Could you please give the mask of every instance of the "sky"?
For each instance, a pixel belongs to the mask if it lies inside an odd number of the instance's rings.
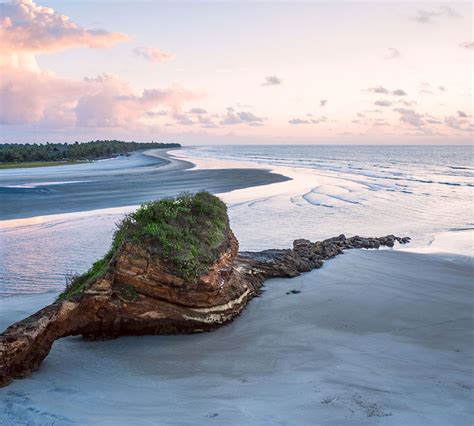
[[[473,143],[473,10],[471,2],[464,2],[306,1],[181,1],[87,0],[48,1],[14,0],[0,3],[0,142],[66,142],[106,139],[180,142],[186,144],[266,143],[271,144],[460,144]]]

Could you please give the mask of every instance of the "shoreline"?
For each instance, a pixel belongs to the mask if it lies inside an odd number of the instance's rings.
[[[46,161],[14,163],[0,163],[0,170],[19,169],[25,168],[48,167],[70,165],[86,163],[94,160],[88,161]]]
[[[130,424],[138,418],[145,423],[154,423],[158,411],[163,424],[207,425],[212,417],[225,424],[297,423],[301,424],[330,423],[345,425],[364,425],[370,422],[387,425],[441,423],[466,426],[474,414],[472,403],[473,376],[470,361],[474,355],[468,336],[472,329],[472,258],[453,253],[415,253],[416,246],[405,250],[349,250],[318,269],[295,278],[269,280],[261,297],[254,299],[234,322],[214,332],[191,335],[125,337],[103,342],[87,342],[76,336],[58,340],[37,373],[0,390],[5,396],[0,403],[0,423],[97,423],[98,414],[104,424]],[[107,216],[106,223],[121,215],[126,207],[23,219],[25,239],[31,240],[31,230],[42,226],[51,237],[56,226],[84,221],[78,228],[67,228],[58,238],[98,226],[94,218]],[[230,212],[247,205],[283,193],[287,199],[295,184],[299,191],[308,185],[304,173],[295,172],[291,181],[220,193],[230,206]],[[53,301],[58,291],[44,293],[0,296],[0,329],[5,327]],[[249,225],[267,247],[272,247],[262,236],[263,226],[253,216],[244,217],[245,222],[237,222],[241,229]],[[441,236],[431,249],[444,248],[443,237],[451,241],[453,235]],[[18,220],[16,227],[0,228],[0,233],[22,231]],[[188,170],[190,174],[199,173],[198,165]],[[473,230],[454,232],[467,237]]]
[[[290,181],[259,187],[241,189],[223,193],[218,195],[228,204],[230,208],[259,203],[263,203],[272,198],[284,197],[295,198],[304,193],[311,193],[312,188],[321,184],[325,185],[326,179],[340,179],[340,172],[282,165],[276,165],[259,161],[247,161],[239,159],[223,159],[211,157],[192,156],[192,147],[185,148],[171,155],[181,159],[191,161],[195,164],[192,170],[215,168],[241,168],[270,169],[272,173],[281,174],[290,178]],[[433,253],[456,254],[468,257],[474,257],[474,227],[466,227],[454,228],[450,225],[444,228],[432,229],[422,236],[415,235],[409,230],[400,230],[387,227],[376,231],[360,231],[360,235],[369,234],[377,234],[396,233],[410,236],[413,240],[406,246],[400,246],[396,245],[395,249],[417,253]],[[312,236],[302,235],[301,238],[320,239],[328,238],[341,232],[345,233],[349,236],[357,234],[340,227],[330,233]],[[288,239],[288,245],[295,238],[300,236],[294,235]],[[263,250],[266,247],[258,247]]]
[[[116,224],[123,216],[136,208],[138,204],[127,204],[122,206],[74,212],[52,214],[0,221],[0,255],[4,263],[0,268],[5,277],[0,284],[0,295],[7,297],[20,292],[24,294],[62,291],[67,274],[80,274],[87,270],[94,261],[102,256],[108,249]],[[384,235],[391,233],[411,236],[412,240],[408,247],[395,247],[395,250],[405,250],[415,252],[444,252],[449,257],[451,251],[472,257],[472,231],[454,232],[447,238],[450,247],[431,243],[446,229],[434,229],[424,238],[415,238],[412,232],[387,225],[379,228],[356,229],[346,226],[345,219],[327,227],[324,215],[321,220],[313,215],[326,210],[309,205],[306,223],[293,222],[294,216],[304,213],[298,199],[299,194],[306,192],[326,178],[305,170],[279,167],[270,169],[288,177],[286,181],[259,185],[259,178],[253,181],[255,186],[227,191],[214,191],[227,203],[232,227],[240,242],[240,251],[257,251],[275,247],[288,248],[294,239],[305,238],[316,241],[344,233],[348,236],[359,235]],[[161,160],[168,162],[159,166],[164,175],[182,177],[181,166],[186,166],[186,182],[192,182],[210,167],[208,179],[219,179],[221,168],[228,167],[227,179],[233,179],[241,173],[249,173],[245,163],[211,160],[182,158],[175,160],[174,155],[181,156],[182,151],[175,150],[161,155]],[[172,186],[170,196],[190,188],[186,186],[179,187],[174,179],[168,179],[166,185]],[[268,175],[270,167],[260,164],[256,166]],[[152,154],[146,161],[156,164]],[[109,168],[115,160],[103,162]],[[38,247],[42,247],[43,256],[38,256]],[[293,216],[287,216],[293,210]]]
[[[269,279],[261,297],[254,299],[236,321],[214,332],[184,336],[157,336],[123,337],[103,342],[88,342],[74,336],[58,340],[40,369],[30,377],[14,382],[1,391],[5,396],[0,403],[0,422],[7,424],[13,421],[48,423],[60,419],[62,424],[95,423],[98,413],[110,419],[104,424],[128,424],[137,418],[152,423],[159,411],[162,424],[208,424],[210,415],[227,424],[297,423],[308,424],[329,422],[344,425],[363,425],[373,421],[385,425],[437,423],[467,425],[473,414],[471,394],[474,384],[470,363],[473,348],[466,336],[472,328],[472,286],[469,273],[472,269],[458,256],[449,259],[433,254],[420,254],[391,250],[352,250],[325,263],[323,268],[292,279]],[[0,327],[4,327],[46,303],[53,295],[42,294],[29,297],[17,296],[1,300]],[[448,409],[455,404],[456,412]]]
[[[129,157],[107,160],[107,169],[101,170],[104,163],[98,162],[47,169],[46,176],[41,168],[28,169],[29,173],[18,173],[16,169],[3,170],[3,185],[0,189],[0,221],[29,218],[64,213],[72,213],[138,205],[145,201],[175,195],[186,190],[191,192],[205,189],[214,193],[226,192],[236,189],[253,187],[288,180],[285,176],[274,174],[267,170],[249,170],[245,169],[231,170],[202,170],[198,172],[188,173],[193,166],[191,162],[171,157],[166,151],[152,150],[143,153],[134,153]],[[59,184],[53,185],[56,179]]]

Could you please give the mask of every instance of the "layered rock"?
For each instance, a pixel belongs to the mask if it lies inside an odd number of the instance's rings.
[[[382,245],[393,246],[395,242],[406,243],[410,239],[391,236],[379,238],[346,237],[342,235],[338,237],[313,243],[307,240],[295,240],[292,249],[238,253],[238,241],[229,229],[227,239],[215,261],[204,274],[195,279],[187,280],[171,273],[158,253],[152,248],[129,241],[124,241],[109,262],[106,272],[84,288],[79,294],[56,302],[33,315],[12,325],[0,335],[0,385],[6,385],[13,379],[27,376],[37,369],[49,352],[54,341],[65,336],[80,335],[88,339],[109,339],[124,335],[165,334],[185,334],[210,331],[229,322],[239,315],[251,298],[258,294],[264,280],[275,277],[292,277],[322,266],[324,261],[352,248],[377,248]]]

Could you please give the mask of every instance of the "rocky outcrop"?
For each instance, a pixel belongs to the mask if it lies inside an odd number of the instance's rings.
[[[65,336],[80,335],[87,339],[109,339],[124,335],[165,334],[185,334],[210,331],[229,322],[239,315],[251,298],[258,294],[264,281],[274,277],[292,277],[322,266],[324,261],[352,248],[377,248],[383,245],[391,247],[395,242],[406,243],[410,239],[391,236],[379,238],[346,237],[342,236],[312,243],[307,240],[296,240],[291,249],[238,253],[238,242],[230,230],[227,243],[222,249],[216,261],[210,266],[205,274],[194,280],[185,280],[169,272],[162,260],[152,249],[126,241],[119,248],[111,260],[106,273],[86,287],[81,293],[66,300],[59,300],[29,317],[12,325],[0,335],[0,385],[6,385],[13,379],[27,376],[37,369],[49,352],[54,341]]]

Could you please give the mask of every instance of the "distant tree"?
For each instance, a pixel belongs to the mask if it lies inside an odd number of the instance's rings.
[[[114,140],[99,140],[83,143],[75,142],[72,144],[62,143],[51,143],[39,144],[35,143],[15,144],[10,143],[0,144],[0,163],[46,161],[59,161],[82,160],[84,161],[112,157],[139,150],[163,148],[178,148],[182,146],[177,143],[159,143],[153,142],[149,143],[129,142]]]

